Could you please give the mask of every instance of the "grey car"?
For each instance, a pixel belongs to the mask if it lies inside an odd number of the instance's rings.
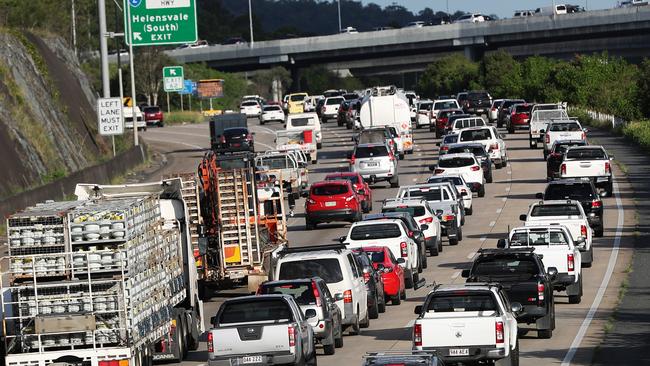
[[[373,183],[377,181],[388,181],[391,187],[395,188],[399,186],[399,179],[397,173],[397,159],[389,147],[384,143],[373,143],[369,144],[361,144],[357,145],[349,157],[350,161],[350,171],[359,173],[364,180]]]

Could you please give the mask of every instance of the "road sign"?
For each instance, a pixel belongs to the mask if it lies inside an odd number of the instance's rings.
[[[169,67],[163,67],[163,83],[165,92],[181,92],[184,88],[184,71],[182,66],[173,66]]]
[[[122,100],[118,97],[116,98],[99,98],[97,102],[98,128],[100,135],[120,135],[124,133],[124,128],[123,107]]]
[[[197,83],[192,81],[193,80],[184,80],[184,88],[178,93],[185,95],[190,94],[194,94],[196,90]]]
[[[224,88],[223,86],[224,80],[220,79],[211,79],[207,80],[201,80],[198,82],[197,89],[198,96],[201,98],[220,98],[224,96]]]
[[[160,45],[194,43],[198,41],[196,9],[196,0],[124,0],[124,6],[129,6],[130,11],[124,11],[125,25],[127,32],[126,42],[129,44],[128,30],[132,30],[133,46]]]

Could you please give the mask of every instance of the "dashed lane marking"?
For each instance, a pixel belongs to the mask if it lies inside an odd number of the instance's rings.
[[[409,321],[404,327],[405,328],[412,328],[415,322],[415,319],[413,319]]]
[[[461,274],[463,272],[459,271],[456,271],[458,272],[454,272],[451,277],[453,279],[454,279],[458,278]]]
[[[484,236],[480,238],[480,241],[483,242],[488,238],[485,236]]]
[[[500,208],[496,210],[497,215],[498,214],[502,212],[502,208]]]
[[[496,223],[495,221],[491,221],[489,224],[490,227],[494,227]]]
[[[475,256],[476,252],[472,252],[468,254],[467,257],[469,259],[471,259]]]
[[[511,189],[511,187],[506,187],[505,190],[507,192],[509,192]]]
[[[507,197],[503,197],[502,200],[504,202],[508,201],[507,200]]]
[[[146,136],[148,137],[144,137],[144,140],[149,141],[153,141],[181,145],[193,148],[200,149],[208,149],[207,147],[178,141],[174,141],[158,139],[153,138]]]

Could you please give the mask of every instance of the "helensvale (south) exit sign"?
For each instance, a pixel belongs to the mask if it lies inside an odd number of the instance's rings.
[[[124,14],[125,18],[125,29],[132,31],[133,46],[162,45],[192,43],[198,41],[196,9],[195,0],[124,0],[125,8]],[[125,6],[130,6],[130,18],[127,10]],[[129,39],[127,34],[126,40],[128,45]]]

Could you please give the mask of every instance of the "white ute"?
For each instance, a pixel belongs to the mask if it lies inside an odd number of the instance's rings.
[[[447,363],[463,362],[490,361],[498,365],[519,366],[519,348],[516,316],[523,309],[520,303],[509,303],[506,293],[502,290],[500,285],[480,283],[453,285],[437,285],[427,296],[423,305],[416,306],[415,312],[418,316],[413,327],[413,349],[420,351],[433,351]]]
[[[564,159],[560,167],[560,178],[579,178],[586,177],[593,181],[596,187],[604,189],[605,195],[611,197],[613,193],[613,178],[611,166],[611,161],[615,158],[608,154],[602,146],[595,146],[579,146],[571,147],[565,152]]]

